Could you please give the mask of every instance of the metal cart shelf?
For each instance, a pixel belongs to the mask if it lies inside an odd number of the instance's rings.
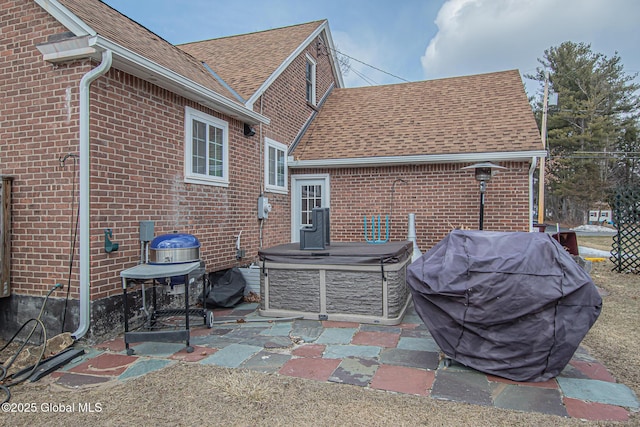
[[[198,309],[189,307],[189,275],[195,272],[202,267],[202,263],[198,261],[189,263],[173,264],[142,264],[125,270],[120,273],[122,279],[124,314],[124,323],[125,331],[124,338],[127,354],[132,355],[135,351],[128,346],[132,343],[148,341],[159,342],[176,342],[185,341],[187,353],[193,352],[193,348],[190,344],[190,331],[189,320],[190,316],[202,316],[207,327],[211,328],[213,323],[213,312],[204,308]],[[129,323],[127,289],[139,283],[142,285],[142,295],[143,309],[147,317],[146,322],[147,327],[150,328],[158,317],[185,315],[185,328],[178,330],[137,331],[129,332]],[[158,279],[177,276],[184,276],[185,304],[185,309],[178,309],[156,310],[155,288],[158,284]],[[151,313],[146,309],[144,282],[153,280],[153,305]],[[203,302],[206,290],[206,274],[202,273],[203,285]]]

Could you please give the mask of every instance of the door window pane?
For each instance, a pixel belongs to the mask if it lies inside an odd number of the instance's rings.
[[[318,207],[322,207],[322,185],[301,185],[301,211],[302,225],[312,225],[312,217],[311,213],[313,208]]]

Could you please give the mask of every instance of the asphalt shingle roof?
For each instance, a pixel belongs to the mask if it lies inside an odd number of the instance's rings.
[[[203,66],[201,62],[190,55],[104,3],[94,0],[59,0],[59,2],[103,37],[132,51],[209,89],[236,102],[232,93],[226,88]]]
[[[382,86],[334,89],[294,150],[294,160],[311,160],[466,153],[511,152],[543,149],[539,132],[518,70]]]
[[[393,85],[334,89],[292,153],[296,160],[312,160],[444,154],[529,151],[543,149],[538,130],[518,70]],[[100,1],[80,0],[58,0],[102,36],[234,101],[235,97],[200,61],[204,61],[211,68],[244,99],[249,99],[273,73],[325,20],[271,30],[175,46]]]
[[[211,68],[244,99],[249,99],[285,60],[321,25],[327,21],[321,20],[298,25],[247,34],[208,40],[179,45],[179,48],[204,62]]]

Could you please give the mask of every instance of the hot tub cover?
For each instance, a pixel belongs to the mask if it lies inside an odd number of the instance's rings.
[[[311,264],[316,265],[320,264],[361,265],[371,265],[390,264],[402,262],[411,256],[413,247],[411,241],[402,241],[398,242],[389,242],[382,244],[370,244],[363,242],[338,242],[332,243],[324,250],[301,250],[298,243],[290,243],[259,250],[258,254],[261,260],[270,262],[296,264]]]
[[[567,364],[582,340],[599,315],[602,307],[602,300],[590,277],[555,240],[545,233],[472,231],[455,230],[408,267],[407,282],[413,297],[415,309],[444,353],[458,362],[480,371],[517,381],[545,381],[558,375]]]

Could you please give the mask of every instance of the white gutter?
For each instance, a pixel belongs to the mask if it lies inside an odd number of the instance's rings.
[[[534,172],[537,166],[537,157],[532,157],[531,164],[529,171],[529,208],[528,212],[529,216],[528,219],[529,227],[529,231],[532,232],[534,231],[532,213],[533,215],[534,197],[534,186],[535,188],[533,177]]]
[[[75,340],[82,338],[88,332],[90,321],[90,223],[89,219],[90,205],[90,159],[89,116],[90,85],[95,80],[106,73],[110,68],[112,63],[112,53],[109,49],[102,53],[102,61],[100,65],[87,73],[81,79],[79,88],[80,92],[79,109],[79,128],[80,132],[79,141],[79,157],[80,173],[79,194],[79,248],[80,252],[79,287],[79,301],[80,307],[78,328],[72,335]]]
[[[309,160],[290,160],[287,164],[289,168],[309,168],[332,167],[357,167],[398,165],[417,164],[450,163],[476,162],[487,161],[527,161],[532,157],[539,157],[547,155],[543,149],[538,151],[505,152],[467,153],[447,154],[425,155],[401,156],[372,157],[350,158],[319,159]]]

